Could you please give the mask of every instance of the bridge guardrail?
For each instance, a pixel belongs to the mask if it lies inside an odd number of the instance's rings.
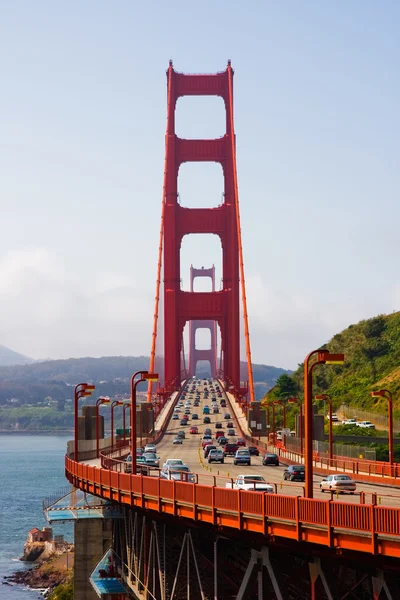
[[[274,535],[302,541],[311,541],[331,547],[337,546],[341,548],[400,557],[400,509],[372,504],[352,504],[323,500],[239,490],[139,475],[129,474],[79,463],[66,456],[66,471],[69,481],[75,486],[95,495],[121,503],[230,528],[251,531],[265,535]]]

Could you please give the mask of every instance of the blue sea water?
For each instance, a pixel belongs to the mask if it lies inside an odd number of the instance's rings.
[[[10,587],[1,583],[5,575],[10,575],[17,570],[27,568],[25,564],[18,561],[23,552],[23,548],[29,530],[34,527],[42,528],[47,525],[42,512],[42,499],[53,495],[66,488],[68,484],[64,474],[64,459],[67,441],[72,435],[46,435],[0,434],[0,600],[32,600],[41,597],[38,593],[19,586]],[[61,533],[69,541],[73,541],[72,527],[68,525],[53,526],[53,534]]]

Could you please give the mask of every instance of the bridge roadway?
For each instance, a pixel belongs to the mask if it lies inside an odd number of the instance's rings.
[[[227,439],[232,442],[241,437],[234,411],[230,405],[230,401],[222,391],[223,396],[227,401],[227,409],[220,408],[220,399],[217,399],[220,414],[209,414],[211,424],[203,424],[203,408],[207,404],[211,407],[211,394],[207,400],[204,399],[204,379],[197,386],[200,390],[200,402],[198,407],[193,406],[195,394],[187,393],[183,403],[185,405],[186,399],[193,395],[190,408],[191,412],[187,426],[180,425],[180,420],[169,419],[165,433],[162,439],[157,445],[157,453],[160,458],[160,468],[167,458],[181,458],[198,476],[199,483],[210,484],[215,480],[217,485],[225,487],[226,482],[242,473],[249,474],[262,475],[268,483],[276,484],[278,493],[286,495],[303,496],[304,492],[304,485],[299,482],[283,481],[283,473],[286,466],[281,462],[279,467],[262,465],[263,454],[251,457],[251,466],[234,466],[232,457],[226,457],[224,464],[216,463],[209,465],[201,447],[202,434],[206,428],[211,428],[213,437],[213,443],[218,447],[215,438],[216,432],[221,430],[214,428],[217,422],[222,423],[222,430],[227,432],[226,423],[229,421],[224,419],[224,413],[230,412],[236,435]],[[332,495],[332,499],[342,502],[360,503],[360,491],[366,492],[365,502],[370,503],[373,492],[378,494],[378,504],[389,506],[400,507],[400,494],[396,493],[390,486],[377,486],[365,483],[357,483],[357,490],[354,495],[348,494]],[[321,476],[314,475],[314,497],[318,499],[328,499],[331,494],[320,492],[320,486]],[[173,441],[179,431],[185,431],[185,438],[182,445],[173,445]],[[190,426],[198,426],[199,434],[189,434]],[[191,420],[192,413],[198,413],[199,420]],[[179,414],[180,418],[184,415],[185,406],[183,406]]]

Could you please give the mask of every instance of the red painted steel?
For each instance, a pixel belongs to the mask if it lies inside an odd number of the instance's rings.
[[[74,486],[101,497],[163,513],[168,513],[225,527],[250,531],[334,547],[389,556],[400,557],[400,509],[370,505],[359,505],[334,502],[330,500],[319,500],[230,489],[176,481],[169,481],[147,476],[125,474],[78,463],[67,456],[65,462],[67,478]]]
[[[217,324],[215,320],[190,320],[189,325],[189,358],[188,373],[190,377],[195,375],[197,362],[201,360],[208,361],[210,365],[211,377],[216,378],[218,369],[217,360]],[[206,277],[211,279],[211,292],[215,292],[215,265],[208,269],[198,269],[191,266],[190,271],[190,292],[194,294],[194,287],[193,283],[195,278],[200,277]],[[210,331],[211,343],[209,349],[197,349],[195,341],[197,329],[207,329]]]
[[[233,120],[232,87],[233,72],[229,65],[225,72],[209,75],[188,75],[176,73],[171,62],[168,71],[168,100],[167,137],[165,166],[164,225],[164,337],[165,386],[170,386],[180,375],[180,358],[182,334],[186,322],[194,320],[211,320],[218,323],[220,327],[225,372],[230,378],[236,388],[240,388],[239,291],[239,251],[237,221],[237,199],[235,195],[234,134],[232,127]],[[222,249],[223,293],[200,294],[180,291],[180,247],[184,235],[194,233],[200,229],[204,233],[216,233],[221,239]],[[185,95],[218,95],[223,98],[227,112],[226,121],[226,133],[222,138],[213,140],[191,140],[179,139],[175,133],[175,111],[177,99]],[[222,208],[201,209],[201,222],[196,226],[194,216],[200,214],[199,210],[183,208],[178,204],[177,180],[180,165],[189,161],[211,161],[220,163],[223,169],[224,181],[224,200]]]

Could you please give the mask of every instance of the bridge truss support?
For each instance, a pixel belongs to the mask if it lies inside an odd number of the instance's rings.
[[[317,546],[313,547],[308,544],[286,542],[242,536],[232,537],[232,532],[206,526],[193,526],[184,520],[166,515],[150,517],[150,512],[124,507],[122,518],[114,521],[113,544],[114,555],[118,557],[121,578],[132,593],[130,597],[146,600],[393,600],[399,596],[393,590],[400,589],[400,569],[394,560],[379,564],[376,556],[359,558],[355,553],[344,555]]]

